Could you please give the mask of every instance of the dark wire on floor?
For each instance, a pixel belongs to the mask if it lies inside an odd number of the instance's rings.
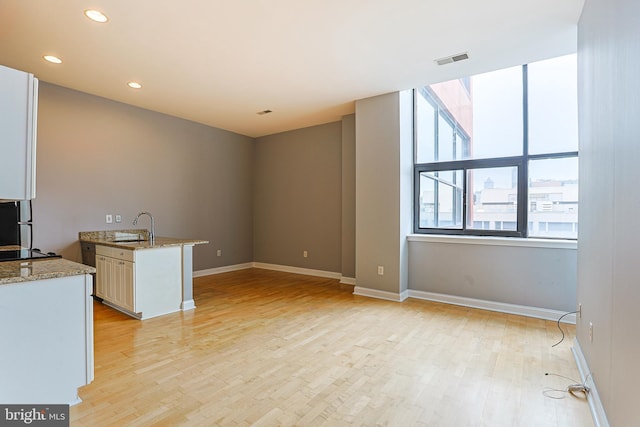
[[[578,311],[572,311],[574,312],[569,312],[562,315],[557,321],[557,326],[560,331],[562,335],[561,339],[555,344],[551,346],[554,347],[558,345],[562,342],[564,341],[565,335],[564,331],[563,330],[560,325],[561,320],[568,315],[578,313]]]

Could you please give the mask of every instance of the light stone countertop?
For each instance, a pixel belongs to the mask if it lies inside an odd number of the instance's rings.
[[[140,230],[124,230],[102,231],[79,232],[79,238],[80,242],[91,243],[118,248],[131,250],[146,249],[171,246],[178,246],[204,244],[210,243],[206,240],[165,237],[156,237],[153,243],[147,240],[149,231],[142,229]],[[119,241],[127,238],[129,236],[138,236],[143,240],[127,241]]]
[[[0,286],[17,283],[48,279],[95,273],[96,269],[93,267],[60,258],[43,259],[24,261],[25,260],[0,262]]]

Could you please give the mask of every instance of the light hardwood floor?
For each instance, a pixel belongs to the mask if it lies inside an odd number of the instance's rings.
[[[352,288],[334,280],[256,269],[252,269],[194,279],[195,310],[142,321],[134,320],[96,302],[95,307],[95,381],[80,390],[81,403],[71,408],[71,426],[234,426],[238,425],[291,426],[387,425],[392,426],[593,426],[586,401],[575,397],[553,399],[542,395],[546,387],[562,389],[573,382],[546,372],[580,379],[570,350],[575,328],[565,325],[569,333],[562,344],[550,347],[561,338],[555,322],[410,299],[401,304],[352,295]]]

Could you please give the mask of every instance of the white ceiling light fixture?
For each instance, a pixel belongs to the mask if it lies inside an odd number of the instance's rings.
[[[461,53],[449,56],[434,60],[438,65],[443,65],[461,61],[469,59],[469,57],[468,52],[465,52]]]
[[[63,62],[60,58],[53,55],[44,55],[43,58],[46,61],[55,64],[60,64]]]
[[[101,23],[105,23],[108,21],[108,17],[106,15],[99,11],[94,9],[89,9],[84,11],[85,16],[90,19],[96,22]]]
[[[143,86],[139,83],[134,81],[131,81],[126,84],[131,88],[136,89],[141,89],[142,87]]]

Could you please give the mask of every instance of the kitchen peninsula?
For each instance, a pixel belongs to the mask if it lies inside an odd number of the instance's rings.
[[[108,305],[131,316],[142,320],[178,311],[194,309],[192,275],[192,251],[194,245],[209,243],[204,240],[157,237],[151,239],[147,230],[135,230],[91,231],[78,233],[81,244],[95,244],[95,259],[97,271],[95,295]]]
[[[2,344],[0,355],[0,402],[7,404],[73,404],[79,402],[77,389],[93,381],[93,304],[91,290],[93,267],[58,258],[50,258],[45,260],[0,262],[0,340]]]

